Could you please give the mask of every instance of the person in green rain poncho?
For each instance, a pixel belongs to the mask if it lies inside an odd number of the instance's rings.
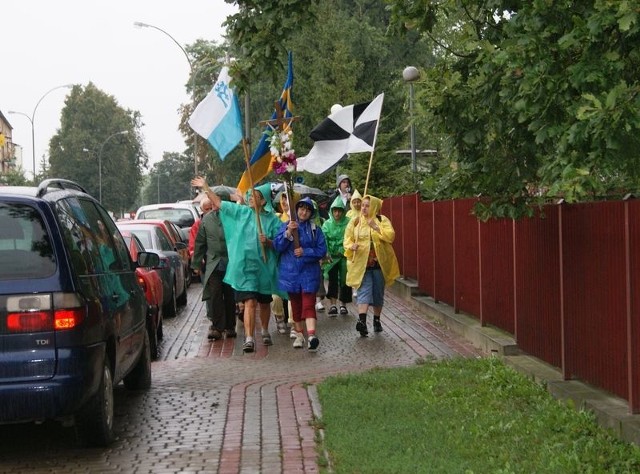
[[[202,188],[214,205],[220,207],[220,215],[226,239],[229,259],[224,281],[233,287],[236,293],[236,301],[244,303],[244,313],[243,318],[245,334],[243,352],[253,352],[255,348],[254,335],[256,311],[259,305],[262,330],[262,343],[271,346],[272,341],[268,328],[271,313],[270,308],[272,296],[277,290],[277,268],[278,256],[273,248],[272,241],[280,229],[281,221],[272,211],[270,200],[270,183],[254,188],[255,194],[250,196],[248,206],[240,205],[227,201],[222,201],[219,196],[211,191],[204,178],[198,177],[191,181],[192,186]],[[260,210],[259,214],[261,229],[259,230],[255,211],[257,203]]]
[[[327,314],[331,317],[335,317],[339,313],[342,315],[347,315],[348,311],[345,305],[352,302],[352,288],[346,285],[347,263],[344,253],[344,249],[343,242],[345,230],[349,221],[346,215],[346,211],[344,203],[341,196],[337,196],[330,207],[329,218],[321,227],[326,239],[328,257],[323,265],[324,278],[328,281],[328,288],[326,296],[332,304]],[[339,311],[336,304],[339,303]]]

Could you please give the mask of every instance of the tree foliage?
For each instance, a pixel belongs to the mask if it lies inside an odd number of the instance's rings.
[[[469,0],[463,1],[387,0],[391,5],[395,25],[401,29],[418,31],[433,42],[435,51],[439,52],[437,64],[423,73],[423,79],[417,88],[425,130],[442,138],[440,152],[447,162],[428,191],[434,198],[480,195],[490,198],[490,205],[480,210],[481,216],[498,215],[516,216],[530,212],[529,204],[550,198],[561,197],[570,202],[639,191],[640,100],[639,95],[640,35],[637,5],[627,1],[613,2],[601,0],[563,1],[534,0],[530,1]]]
[[[191,190],[190,181],[193,174],[193,162],[190,156],[173,152],[165,152],[162,160],[154,164],[153,168],[147,176],[146,185],[143,191],[140,205],[175,202],[190,199],[194,197]]]
[[[76,85],[72,90],[61,113],[61,127],[51,140],[49,147],[49,158],[50,168],[47,172],[49,176],[68,179],[78,182],[97,198],[100,193],[100,161],[102,170],[102,202],[108,209],[118,213],[128,210],[133,206],[140,188],[143,168],[147,163],[147,158],[142,146],[142,138],[140,132],[141,122],[140,113],[121,108],[113,96],[107,95],[90,82],[86,87]],[[124,130],[128,134],[119,134]]]

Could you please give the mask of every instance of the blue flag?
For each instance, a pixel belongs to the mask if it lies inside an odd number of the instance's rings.
[[[230,85],[230,79],[228,67],[224,66],[221,71],[217,81],[203,101],[198,104],[188,121],[193,130],[208,141],[217,152],[222,160],[236,147],[242,138],[242,119],[238,99]]]

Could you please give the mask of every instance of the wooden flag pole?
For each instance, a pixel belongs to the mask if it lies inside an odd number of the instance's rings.
[[[257,198],[250,167],[249,149],[248,144],[246,138],[242,138],[242,143],[245,159],[247,170],[247,174],[249,178],[251,194],[254,200],[255,208],[256,220],[258,233],[258,237],[263,234],[260,217],[261,207]],[[266,252],[264,244],[261,241],[261,245],[260,245],[262,253],[263,261],[266,262],[267,260]]]

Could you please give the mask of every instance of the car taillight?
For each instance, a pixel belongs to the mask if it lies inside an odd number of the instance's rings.
[[[77,294],[57,293],[56,294],[32,295],[15,295],[7,298],[7,330],[12,333],[40,332],[56,330],[67,330],[78,326],[85,318],[85,308]]]
[[[50,331],[54,329],[54,322],[53,313],[50,311],[37,311],[33,312],[8,313],[7,318],[7,330],[11,333],[24,333]]]

